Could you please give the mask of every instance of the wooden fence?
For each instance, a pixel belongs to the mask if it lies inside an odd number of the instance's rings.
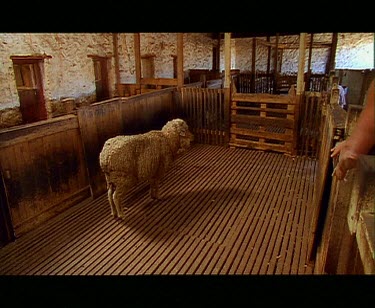
[[[349,170],[346,177],[346,181],[339,181],[333,176],[330,188],[329,198],[320,241],[317,249],[314,272],[317,274],[375,274],[375,257],[374,253],[375,239],[374,229],[375,223],[374,217],[375,185],[375,155],[361,155],[358,160],[356,168]]]
[[[300,106],[299,111],[298,137],[297,154],[301,156],[307,156],[313,158],[317,158],[320,149],[321,133],[323,122],[322,115],[327,105],[328,96],[328,92],[304,92]]]
[[[252,148],[262,150],[269,150],[291,154],[295,154],[297,121],[296,116],[296,94],[293,86],[288,95],[239,93],[234,90],[232,94],[231,103],[231,113],[230,146]]]
[[[249,71],[243,71],[233,76],[233,81],[239,93],[261,93],[280,94],[287,93],[292,85],[296,85],[297,79],[297,75],[294,73],[277,73],[277,76],[272,72],[269,73],[260,71],[253,73]],[[328,90],[328,84],[329,78],[324,74],[311,74],[306,73],[304,76],[305,80],[305,91],[316,92],[323,92]]]
[[[324,149],[319,158],[320,167],[317,171],[318,179],[316,186],[316,197],[314,201],[316,227],[313,237],[316,252],[315,259],[315,273],[320,274],[375,274],[374,244],[374,207],[375,185],[375,165],[374,154],[360,156],[357,162],[356,168],[349,170],[344,181],[338,181],[336,177],[331,177],[332,170],[335,164],[329,157],[329,148],[351,135],[353,129],[356,125],[362,106],[351,105],[346,113],[338,105],[336,100],[335,112],[329,112],[333,107],[328,105],[328,122],[325,126],[325,131],[331,134],[331,142],[323,144]],[[322,168],[323,163],[328,164],[328,172],[324,174]],[[334,116],[335,128],[333,132],[333,124],[327,131],[328,123],[333,123],[332,117]],[[326,177],[324,191],[322,192],[323,178]]]
[[[19,126],[15,128],[4,130],[0,133],[0,165],[14,235],[17,237],[29,230],[41,222],[58,213],[70,206],[90,196],[89,184],[86,166],[77,118],[74,114],[26,125]]]
[[[192,133],[194,134],[195,142],[216,145],[224,145],[226,132],[225,115],[225,102],[224,97],[225,93],[225,89],[198,88],[194,87],[184,87],[179,90],[180,99],[178,101],[178,112],[179,116],[185,119]]]
[[[342,140],[344,136],[346,116],[345,112],[335,101],[334,97],[331,96],[330,103],[324,111],[323,109],[323,114],[320,147],[318,157],[316,177],[314,184],[313,209],[311,227],[311,237],[309,243],[309,254],[311,259],[314,256],[321,237],[321,231],[323,227],[327,207],[329,188],[331,184],[333,168],[333,162],[330,156],[330,151],[337,142]]]
[[[167,121],[171,119],[175,111],[173,107],[173,98],[174,88],[169,88],[144,94],[131,96],[126,98],[118,98],[96,103],[92,105],[78,109],[78,117],[85,153],[85,157],[87,162],[92,196],[97,197],[106,191],[105,177],[100,168],[99,161],[99,154],[106,140],[117,135],[134,134],[144,133],[153,129],[160,129]]]

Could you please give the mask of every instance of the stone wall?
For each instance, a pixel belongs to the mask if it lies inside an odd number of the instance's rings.
[[[173,56],[177,56],[177,33],[140,33],[140,42],[141,56],[148,55],[154,55],[155,73],[155,78],[173,78]],[[207,33],[184,33],[183,37],[184,45],[183,49],[184,65],[184,71],[191,69],[212,69],[212,40]],[[134,43],[134,33],[119,33],[119,55],[120,83],[136,83],[135,68]]]
[[[44,59],[43,69],[42,73],[44,92],[48,117],[54,117],[53,111],[57,104],[67,98],[71,98],[75,99],[78,105],[87,104],[95,101],[96,95],[93,60],[87,55],[109,56],[113,55],[113,49],[112,34],[99,33],[0,33],[0,60],[2,65],[0,65],[0,109],[12,109],[17,112],[19,105],[19,100],[15,80],[11,56],[46,55],[52,57]],[[115,87],[114,74],[114,64],[113,57],[112,57],[108,66],[110,95],[113,93]]]
[[[90,104],[96,100],[93,60],[87,55],[106,56],[110,58],[108,69],[109,78],[110,96],[115,95],[115,78],[113,37],[112,33],[0,33],[0,110],[7,110],[6,114],[12,114],[0,127],[19,124],[19,100],[15,82],[13,67],[11,56],[34,55],[46,55],[51,57],[44,60],[43,83],[48,118],[71,112],[78,106]],[[336,60],[336,68],[370,69],[374,68],[374,33],[339,33]],[[177,33],[140,33],[141,55],[154,55],[155,71],[155,78],[173,78],[173,56],[177,56]],[[185,74],[190,69],[212,69],[212,47],[217,45],[217,40],[213,40],[208,33],[184,33],[184,68]],[[118,43],[120,83],[135,83],[134,33],[120,33]],[[231,39],[231,69],[251,70],[251,53],[252,39]],[[288,49],[283,51],[282,72],[297,72],[298,64],[298,49]],[[329,52],[328,47],[313,50],[312,61],[312,70],[316,73],[324,72],[325,66]],[[256,70],[266,70],[267,47],[257,44]],[[330,42],[333,34],[314,34],[314,42]],[[280,37],[280,43],[288,43],[298,45],[299,35]],[[220,40],[220,69],[224,71],[224,40]],[[275,37],[271,37],[271,42],[275,42]]]
[[[335,68],[340,69],[374,69],[374,33],[339,33],[338,37]],[[284,36],[280,37],[279,43],[283,43],[297,46],[297,49],[284,49],[281,70],[282,73],[298,71],[299,43],[299,35],[293,36]],[[245,38],[243,39],[234,39],[235,43],[235,63],[232,68],[242,70],[251,70],[252,52],[252,39]],[[329,48],[313,48],[311,62],[311,68],[313,73],[324,73],[326,64],[330,50]],[[257,43],[256,56],[256,70],[266,71],[267,65],[267,47]],[[314,34],[313,43],[332,43],[332,33],[322,33],[320,34]],[[308,48],[306,51],[306,62],[305,67],[307,70],[308,58]],[[275,43],[275,37],[270,37],[270,42]],[[273,67],[273,57],[271,57],[271,70]],[[259,37],[259,39],[266,40],[266,37]],[[310,41],[310,35],[307,35],[307,40]],[[224,63],[222,63],[221,68],[224,69]]]

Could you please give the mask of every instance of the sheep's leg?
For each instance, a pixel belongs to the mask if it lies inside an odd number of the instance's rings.
[[[110,184],[108,186],[108,199],[110,204],[111,210],[111,215],[115,216],[115,217],[117,216],[117,212],[116,211],[114,202],[113,197],[115,190],[114,191],[113,186],[114,185]]]
[[[124,200],[127,192],[131,189],[132,186],[131,183],[121,183],[116,185],[116,189],[113,195],[113,200],[115,205],[115,209],[117,213],[117,217],[121,218],[125,217],[124,216],[122,208],[122,200]]]
[[[157,179],[151,179],[150,182],[150,195],[152,199],[159,199],[159,180]]]
[[[109,178],[107,174],[104,176],[106,177],[107,185],[107,189],[108,199],[111,209],[111,215],[115,216],[116,217],[117,215],[114,202],[113,199],[113,195],[115,191],[115,185],[109,181]]]

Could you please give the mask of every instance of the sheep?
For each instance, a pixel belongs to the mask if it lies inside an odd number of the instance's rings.
[[[99,164],[106,178],[108,198],[111,208],[111,214],[116,218],[124,218],[121,203],[127,192],[141,181],[148,181],[150,185],[150,195],[152,199],[159,199],[159,181],[163,177],[167,170],[171,168],[174,161],[177,157],[188,149],[193,139],[193,135],[189,130],[188,126],[184,120],[177,118],[166,123],[161,130],[153,130],[143,134],[133,135],[121,135],[108,139],[104,144],[99,156]]]

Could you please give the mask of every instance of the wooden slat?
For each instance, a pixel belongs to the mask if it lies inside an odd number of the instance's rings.
[[[307,239],[310,230],[306,224],[311,220],[312,195],[316,161],[300,157],[294,158],[282,154],[195,144],[186,154],[180,157],[161,183],[160,192],[162,200],[158,201],[149,198],[149,185],[145,182],[132,189],[124,200],[125,220],[117,220],[111,217],[106,193],[93,200],[87,199],[0,249],[0,275],[155,275],[252,274],[264,273],[273,274],[278,270],[287,274],[312,274],[313,264],[306,266],[307,252]]]
[[[247,129],[247,130],[239,128],[234,128],[236,129],[232,129],[232,133],[237,134],[235,135],[249,136],[259,138],[269,139],[283,141],[287,141],[291,142],[293,140],[293,136],[291,135],[284,134],[280,133],[274,133],[263,131],[259,131]]]
[[[280,126],[280,127],[293,129],[294,127],[294,121],[290,119],[285,119],[273,117],[263,117],[247,115],[235,114],[237,115],[232,115],[231,118],[232,123],[239,124],[249,124],[247,123],[255,124],[263,126]]]
[[[250,215],[245,215],[247,219],[240,233],[240,238],[236,239],[235,247],[239,248],[233,248],[233,254],[237,249],[237,252],[228,273],[242,273],[247,269],[251,270],[251,265],[247,266],[248,259],[251,254],[259,248],[262,240],[258,241],[261,239],[260,233],[261,234],[267,230],[262,228],[262,226],[265,221],[263,218],[268,212],[272,212],[271,207],[273,203],[265,201],[269,198],[262,198],[262,190],[257,189],[258,194],[256,198],[253,202],[260,202],[260,206],[256,209],[256,213],[252,211]],[[265,185],[268,177],[274,177],[272,168],[264,170],[259,168],[258,172],[264,173],[262,185]],[[272,186],[268,187],[269,192],[267,193],[271,200],[272,196],[272,190],[274,193],[278,180],[274,181]],[[281,158],[279,155],[274,155],[268,163],[270,165],[277,164]],[[255,247],[255,243],[258,243],[257,247]]]
[[[258,94],[248,93],[236,93],[232,95],[232,101],[241,102],[265,103],[270,104],[282,104],[293,105],[295,104],[291,99],[289,95],[265,94],[267,93]]]

